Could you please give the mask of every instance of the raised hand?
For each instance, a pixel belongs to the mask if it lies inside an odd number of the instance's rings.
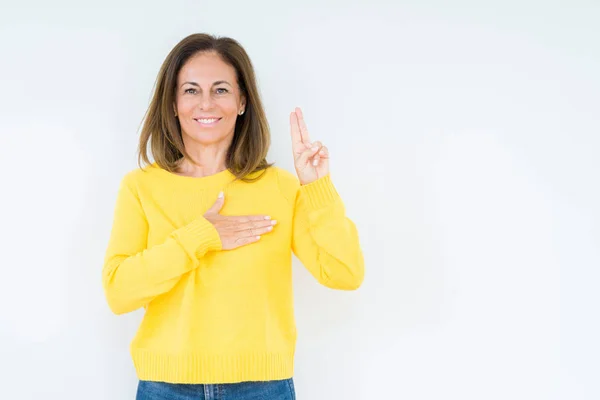
[[[241,246],[256,242],[260,239],[261,235],[271,232],[277,222],[264,215],[228,216],[218,214],[224,205],[224,195],[221,193],[211,208],[203,216],[215,227],[219,234],[222,244],[222,250],[231,250]]]
[[[291,135],[295,169],[300,182],[303,186],[329,174],[329,153],[327,148],[318,141],[311,143],[302,112],[300,108],[296,108],[290,115]]]

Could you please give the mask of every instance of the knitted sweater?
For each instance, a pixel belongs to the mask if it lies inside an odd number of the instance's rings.
[[[292,276],[292,252],[321,284],[333,289],[352,290],[360,287],[364,276],[364,261],[355,224],[346,216],[343,203],[328,175],[302,187],[296,176],[279,167],[269,167],[261,179],[251,183],[234,180],[235,176],[227,170],[202,178],[181,176],[166,171],[155,163],[146,168],[131,171],[122,178],[117,196],[113,223],[102,272],[103,287],[108,304],[114,313],[121,315],[144,307],[144,317],[129,348],[139,379],[180,383],[231,383],[245,381],[286,379],[293,376],[296,330],[293,307]],[[226,195],[221,215],[242,215],[265,214],[278,221],[272,232],[263,235],[259,241],[231,250],[224,250],[217,230],[203,215],[214,203],[221,190]]]

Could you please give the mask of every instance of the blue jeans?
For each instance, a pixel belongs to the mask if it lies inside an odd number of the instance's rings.
[[[288,379],[259,382],[248,382],[221,384],[176,384],[172,383],[148,381],[140,380],[138,386],[136,400],[230,400],[296,400],[293,378]]]

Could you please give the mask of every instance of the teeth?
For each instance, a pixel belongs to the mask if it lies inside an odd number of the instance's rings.
[[[212,123],[218,121],[218,119],[198,119],[197,121],[201,122],[202,123]]]

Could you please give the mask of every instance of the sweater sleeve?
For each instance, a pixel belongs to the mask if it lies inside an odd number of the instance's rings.
[[[199,259],[210,250],[221,250],[221,242],[218,232],[209,221],[202,217],[172,232],[163,243],[147,248],[148,224],[134,184],[127,174],[119,186],[114,213],[113,224],[105,256],[102,272],[103,287],[109,307],[116,314],[124,314],[144,306],[157,296],[167,292],[173,288],[183,274],[199,266]]]
[[[301,186],[295,178],[295,189],[292,250],[301,262],[318,281],[325,286],[333,289],[348,290],[355,290],[361,285],[364,279],[364,259],[356,226],[346,215],[344,205],[328,174],[312,183]]]

